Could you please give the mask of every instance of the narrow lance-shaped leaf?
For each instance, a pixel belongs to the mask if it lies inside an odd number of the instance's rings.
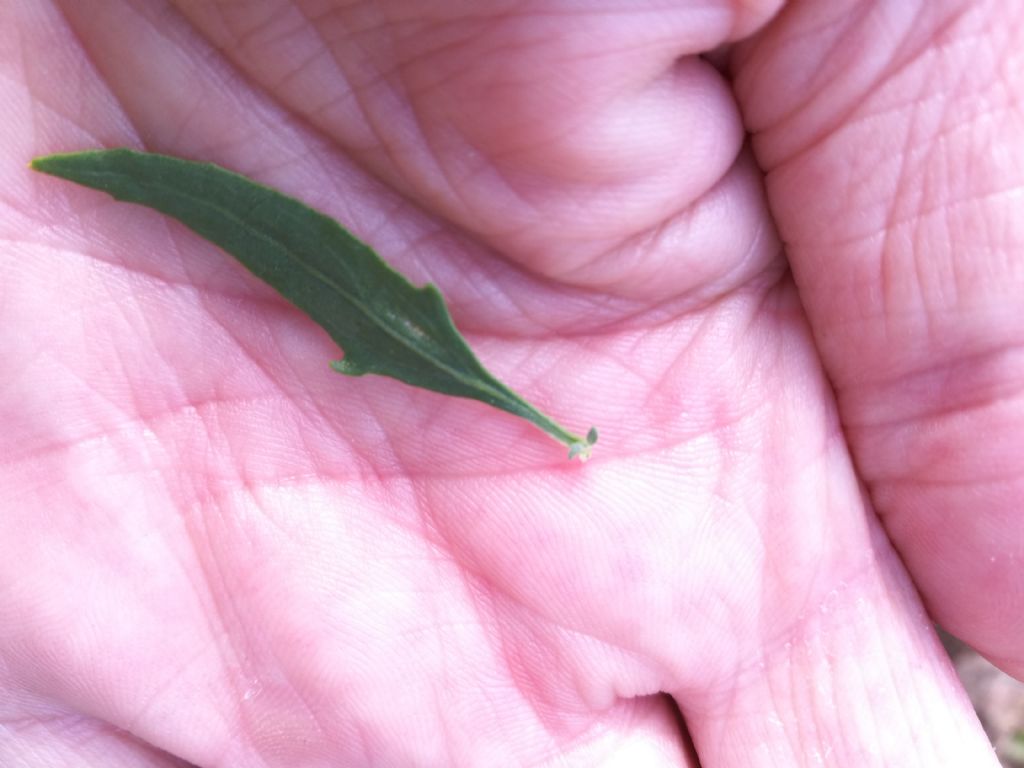
[[[106,192],[118,200],[141,204],[173,217],[226,251],[324,328],[344,352],[344,359],[331,364],[335,370],[349,375],[378,374],[449,395],[475,399],[526,419],[568,447],[570,458],[587,458],[598,436],[593,427],[584,438],[569,432],[498,380],[484,368],[455,327],[438,289],[432,285],[415,287],[333,219],[288,196],[215,165],[123,149],[51,155],[34,160],[31,168]]]

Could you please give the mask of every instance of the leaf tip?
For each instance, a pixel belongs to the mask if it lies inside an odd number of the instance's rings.
[[[69,164],[68,161],[74,162],[75,159],[88,153],[53,153],[53,154],[38,156],[31,159],[28,166],[31,170],[53,176],[67,178],[66,173]]]

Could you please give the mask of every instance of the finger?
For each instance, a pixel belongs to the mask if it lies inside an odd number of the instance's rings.
[[[738,768],[755,765],[814,766],[999,766],[992,750],[912,588],[884,538],[879,534],[876,566],[854,579],[839,582],[822,603],[811,608],[789,634],[776,638],[760,658],[753,659],[729,685],[695,694],[682,691],[678,696],[704,768]]]
[[[735,195],[735,190],[760,190],[751,173],[729,174],[744,139],[730,90],[715,69],[695,56],[762,19],[776,3],[763,3],[753,12],[734,2],[684,4],[619,2],[593,7],[573,2],[471,4],[461,3],[356,2],[319,15],[308,2],[248,5],[178,0],[173,4],[245,73],[276,95],[290,110],[316,126],[376,174],[429,210],[443,215],[534,272],[576,284],[640,296],[670,297],[723,274],[736,283],[764,266],[768,249],[759,250],[763,217],[750,213],[752,194]],[[685,209],[720,186],[699,213]],[[84,24],[101,25],[95,14],[78,13]],[[688,249],[662,247],[686,238]]]
[[[935,618],[1010,671],[1024,676],[1024,402],[1024,232],[1019,193],[1024,183],[1024,119],[1018,106],[1024,94],[1024,5],[993,2],[845,2],[824,4],[795,2],[735,59],[737,92],[767,178],[769,196],[815,336],[836,391],[852,451],[877,507]]]
[[[566,280],[635,295],[637,301],[613,301],[605,292],[573,291],[534,277],[479,247],[478,243],[451,231],[415,207],[437,208],[430,190],[410,191],[415,203],[369,177],[354,162],[378,156],[378,149],[363,146],[344,153],[309,127],[313,118],[288,101],[307,91],[291,84],[277,93],[255,91],[227,58],[235,49],[218,50],[199,37],[175,10],[165,5],[122,2],[87,8],[80,3],[60,3],[62,13],[106,88],[101,91],[118,120],[107,118],[104,132],[82,121],[108,144],[141,143],[149,149],[217,162],[289,192],[344,222],[415,282],[435,282],[452,304],[460,328],[495,333],[537,334],[569,330],[578,334],[648,309],[651,301],[694,289],[694,301],[702,302],[769,268],[778,269],[777,248],[764,229],[765,214],[758,175],[749,156],[729,170],[696,205],[688,207],[673,197],[672,206],[684,206],[674,218],[650,233],[622,210],[606,209],[599,218],[625,243],[618,252],[591,248],[584,236],[561,237],[578,224],[575,213],[554,227],[555,209],[508,206],[500,189],[465,196],[482,203],[496,199],[494,217],[508,217],[510,233],[534,231],[514,221],[529,213],[552,234],[546,253],[559,255],[562,273],[580,269]],[[186,278],[222,292],[232,291],[233,273],[190,262]],[[281,3],[269,17],[268,28],[286,32],[290,5]],[[434,161],[415,141],[398,154],[427,165]],[[614,196],[625,207],[659,201],[636,191]],[[87,137],[77,144],[47,142],[37,152],[79,148],[97,143]],[[257,61],[285,68],[292,59],[265,49]],[[579,195],[566,189],[563,200],[589,217]],[[312,29],[302,42],[313,50],[324,45]],[[324,88],[340,91],[347,87],[342,72]],[[676,166],[675,155],[666,150],[664,164]],[[162,261],[145,266],[162,276]],[[586,276],[588,258],[602,252]],[[595,241],[609,234],[592,231]],[[243,6],[230,5],[228,16]]]

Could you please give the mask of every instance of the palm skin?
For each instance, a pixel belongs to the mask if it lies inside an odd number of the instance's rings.
[[[1015,672],[1021,672],[1020,471],[1020,243],[1005,196],[1024,172],[1009,95],[1013,23],[992,24],[995,7],[943,3],[813,4],[707,4],[702,10],[503,4],[481,14],[465,3],[310,3],[68,3],[13,2],[0,11],[4,94],[23,117],[4,127],[3,294],[4,347],[0,599],[0,756],[9,764],[95,765],[695,765],[670,697],[680,709],[702,765],[984,765],[993,760],[932,633],[926,610]],[[135,144],[220,163],[295,194],[346,223],[416,282],[435,281],[479,355],[495,372],[570,427],[602,430],[593,461],[581,467],[529,426],[498,412],[379,379],[341,379],[325,365],[338,352],[314,326],[220,252],[160,217],[24,171],[28,157],[51,151]],[[743,38],[732,57],[731,85],[694,54]],[[961,37],[999,53],[967,75],[953,65]],[[977,171],[979,121],[1003,162]],[[753,153],[741,150],[744,123],[753,133]],[[952,114],[976,129],[965,140]]]

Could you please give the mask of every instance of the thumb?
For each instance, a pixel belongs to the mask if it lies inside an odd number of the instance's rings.
[[[1020,214],[1024,181],[1024,5],[970,0],[844,0],[833,3],[794,2],[754,41],[737,51],[733,62],[738,98],[766,176],[769,197],[819,349],[835,388],[850,446],[875,504],[935,618],[1011,672],[1024,675],[1024,525],[1024,217]]]

